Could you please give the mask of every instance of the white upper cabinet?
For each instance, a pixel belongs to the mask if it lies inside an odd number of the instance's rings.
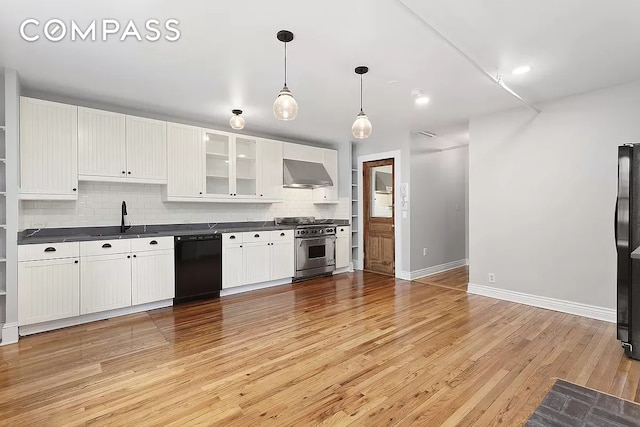
[[[233,193],[233,197],[240,198],[258,198],[258,141],[254,138],[238,135],[234,137],[234,160],[232,166],[232,183],[235,183]]]
[[[305,161],[318,163],[322,161],[323,155],[323,150],[322,148],[298,144],[290,143],[283,143],[283,157],[287,159]]]
[[[210,197],[224,198],[233,196],[232,175],[233,145],[233,136],[228,133],[207,130],[203,130],[206,153],[206,195]]]
[[[187,201],[190,199],[195,200],[203,198],[206,191],[206,169],[205,142],[201,128],[173,123],[167,123],[167,149],[168,171],[167,200]]]
[[[29,200],[76,200],[78,183],[77,170],[77,107],[69,105],[21,97],[20,110],[20,185],[19,198]]]
[[[126,158],[128,178],[134,179],[138,182],[156,183],[163,184],[167,183],[167,122],[131,116],[126,116],[126,138],[127,156]]]
[[[279,141],[260,139],[258,147],[259,148],[258,155],[259,160],[258,167],[258,176],[260,177],[259,186],[259,197],[262,199],[281,200],[283,196],[283,143]]]
[[[79,180],[151,183],[167,183],[166,136],[166,122],[86,108],[78,107],[78,124]]]
[[[102,177],[122,178],[126,177],[126,149],[125,126],[125,115],[82,107],[78,107],[78,173],[81,180],[98,179]]]
[[[318,188],[313,190],[313,197],[314,203],[336,203],[338,200],[338,164],[337,151],[330,149],[323,149],[321,158],[323,159],[323,163],[327,171],[333,182],[333,186]]]

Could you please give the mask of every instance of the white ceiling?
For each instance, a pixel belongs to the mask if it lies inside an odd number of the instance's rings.
[[[371,67],[364,79],[364,108],[374,125],[374,134],[425,130],[438,131],[476,115],[518,106],[518,102],[480,73],[424,24],[421,16],[490,71],[530,63],[533,72],[517,78],[504,74],[505,81],[527,100],[542,101],[640,78],[640,26],[635,22],[640,14],[640,2],[633,0],[429,0],[329,0],[313,3],[291,0],[193,1],[150,0],[89,2],[85,0],[4,0],[0,17],[0,66],[18,69],[26,89],[110,104],[225,126],[233,107],[245,110],[246,132],[334,143],[351,140],[350,127],[359,109],[359,81],[353,70],[358,64]],[[93,19],[115,18],[124,23],[131,19],[143,24],[147,18],[179,19],[182,38],[174,43],[111,40],[107,42],[24,42],[17,31],[24,18],[74,20],[85,25]],[[283,82],[283,45],[274,37],[279,29],[293,30],[296,39],[288,46],[289,86],[300,106],[297,120],[282,123],[273,117],[271,106]],[[416,107],[409,92],[418,87],[433,100],[427,106]]]

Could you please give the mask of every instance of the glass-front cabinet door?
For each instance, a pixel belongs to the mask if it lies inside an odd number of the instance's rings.
[[[233,195],[232,182],[232,139],[232,135],[207,130],[203,132],[206,145],[206,196],[220,196],[229,197]]]
[[[235,136],[235,190],[233,193],[235,197],[257,197],[257,140],[240,136]]]

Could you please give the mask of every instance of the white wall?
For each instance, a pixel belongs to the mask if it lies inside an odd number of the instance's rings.
[[[129,184],[94,182],[79,182],[79,201],[21,201],[20,219],[19,223],[20,229],[52,227],[111,226],[120,225],[121,203],[124,199],[127,203],[128,217],[134,224],[156,224],[255,221],[272,221],[274,217],[291,216],[314,216],[318,218],[349,219],[349,198],[341,198],[339,204],[319,205],[313,204],[311,189],[284,189],[284,202],[271,204],[196,203],[164,202],[161,196],[162,185]]]
[[[412,272],[453,262],[466,260],[466,235],[465,216],[467,202],[466,189],[468,146],[437,151],[437,147],[456,147],[459,142],[448,142],[446,137],[431,139],[416,135],[412,140],[411,163],[411,180],[412,192],[411,217],[411,268]],[[427,248],[427,255],[424,256],[423,248]]]
[[[625,142],[640,141],[640,81],[566,98],[540,105],[541,113],[536,115],[529,111],[514,110],[473,119],[470,123],[469,229],[470,283],[613,309],[616,304],[616,256],[613,232],[613,218],[616,193],[617,163],[617,146]],[[487,282],[489,272],[496,274],[496,284]]]

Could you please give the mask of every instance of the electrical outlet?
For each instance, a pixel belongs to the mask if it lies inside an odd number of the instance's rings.
[[[427,256],[427,248],[423,248],[423,256]]]
[[[496,281],[495,273],[490,273],[488,274],[489,278],[489,282],[491,283],[495,283]]]

